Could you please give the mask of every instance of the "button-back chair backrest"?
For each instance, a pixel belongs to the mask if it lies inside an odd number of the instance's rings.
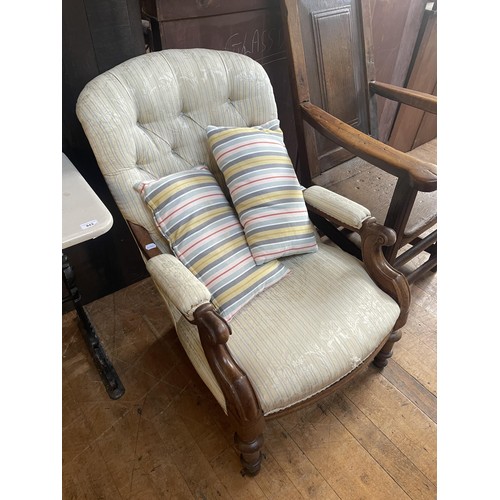
[[[257,126],[277,117],[277,110],[271,84],[263,67],[251,59],[236,53],[203,49],[172,49],[142,55],[129,60],[100,75],[86,85],[77,101],[77,114],[110,190],[124,218],[147,229],[156,241],[159,235],[149,211],[134,188],[136,183],[161,177],[199,165],[208,165],[224,188],[223,179],[209,150],[206,133],[207,125],[228,126]]]

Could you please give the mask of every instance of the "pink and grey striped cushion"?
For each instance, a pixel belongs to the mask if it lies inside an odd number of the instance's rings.
[[[275,259],[264,266],[257,266],[249,250],[241,225],[216,180],[206,166],[189,170],[169,175],[158,180],[140,183],[135,186],[153,213],[158,228],[168,241],[173,252],[179,259],[200,281],[204,283],[212,295],[212,301],[226,320],[230,320],[237,311],[263,290],[275,283],[287,274],[288,270]]]
[[[314,230],[309,218],[303,197],[302,191],[283,141],[283,136],[276,119],[275,124],[268,123],[261,127],[242,127],[236,128],[208,126],[207,131],[208,140],[216,161],[223,174],[246,237],[251,252],[257,264],[262,264],[274,259],[295,254],[315,252],[317,248]]]

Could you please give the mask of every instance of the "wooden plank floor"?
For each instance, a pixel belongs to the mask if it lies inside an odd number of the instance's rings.
[[[125,396],[116,401],[109,399],[83,343],[75,312],[63,314],[63,420],[62,487],[64,499],[187,499],[191,498],[266,499],[431,499],[436,498],[436,343],[436,275],[430,275],[412,285],[413,297],[410,317],[388,365],[382,372],[372,367],[342,390],[319,403],[290,415],[268,422],[265,434],[264,459],[261,473],[253,478],[241,476],[238,456],[232,447],[232,433],[224,414],[191,367],[167,318],[165,307],[149,278],[86,306],[98,333],[126,388]]]

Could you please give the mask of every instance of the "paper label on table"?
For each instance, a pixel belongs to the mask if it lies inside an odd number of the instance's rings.
[[[145,244],[145,249],[148,250],[150,250],[156,248],[156,244],[154,243],[150,243],[146,245]]]
[[[80,224],[81,229],[84,230],[88,229],[96,225],[99,222],[96,220],[93,220]]]

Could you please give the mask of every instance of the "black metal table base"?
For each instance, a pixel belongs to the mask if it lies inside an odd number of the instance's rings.
[[[81,301],[81,297],[78,289],[75,284],[74,272],[68,260],[67,256],[63,253],[62,258],[62,272],[65,285],[70,295],[64,299],[64,301],[71,300],[75,307],[78,316],[84,327],[82,333],[83,337],[96,366],[108,394],[111,399],[118,399],[124,394],[125,390],[123,385],[111,362],[108,358],[85,309]]]

